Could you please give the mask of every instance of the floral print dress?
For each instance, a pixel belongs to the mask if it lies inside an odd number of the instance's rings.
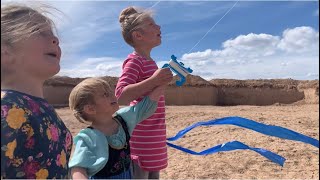
[[[71,153],[72,145],[72,135],[63,122],[59,117],[53,107],[44,99],[12,90],[1,90],[1,179],[17,178],[40,179],[53,179],[68,178],[68,161]]]

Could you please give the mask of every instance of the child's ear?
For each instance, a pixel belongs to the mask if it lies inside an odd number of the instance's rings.
[[[93,115],[96,114],[95,108],[94,105],[88,104],[84,106],[84,112],[89,115]]]
[[[142,35],[141,32],[137,31],[133,31],[135,32],[132,32],[132,35],[133,39],[137,40],[141,40],[142,39]]]
[[[12,53],[11,48],[6,45],[1,45],[1,62],[8,63],[12,63],[12,59],[11,61],[12,57],[11,58]]]

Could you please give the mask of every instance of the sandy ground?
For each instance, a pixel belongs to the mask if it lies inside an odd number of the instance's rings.
[[[219,144],[234,140],[240,141],[250,146],[268,149],[286,158],[284,167],[279,166],[254,152],[247,150],[224,152],[214,154],[206,156],[200,156],[190,155],[168,147],[169,160],[169,164],[167,168],[161,172],[161,179],[319,179],[319,149],[313,146],[299,142],[281,139],[264,135],[253,131],[229,125],[221,125],[223,126],[199,127],[190,131],[185,137],[173,142],[196,151],[200,151]],[[167,136],[170,137],[176,134],[180,130],[196,122],[230,116],[239,116],[251,119],[262,123],[280,126],[290,129],[314,138],[319,139],[319,104],[295,105],[283,105],[279,104],[270,106],[232,106],[228,107],[214,106],[167,106]],[[59,108],[57,111],[74,136],[81,128],[87,126],[75,120],[68,108]]]

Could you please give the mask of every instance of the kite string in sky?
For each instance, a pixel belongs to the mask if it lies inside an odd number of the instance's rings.
[[[209,33],[213,30],[211,29],[214,29],[217,24],[231,11],[239,1],[240,0],[237,0],[233,6],[217,21],[204,35],[189,51],[187,52],[189,53],[205,38],[208,34]],[[157,1],[155,4],[148,8],[149,9],[153,8],[161,2],[162,1]]]
[[[148,8],[148,9],[152,9],[154,7],[159,3],[161,2],[159,1],[158,0],[155,4]]]
[[[215,26],[229,13],[235,6],[238,2],[240,0],[236,1],[234,5],[219,19],[205,34],[188,52],[189,54],[201,41],[202,40],[203,40],[212,29],[214,29]]]

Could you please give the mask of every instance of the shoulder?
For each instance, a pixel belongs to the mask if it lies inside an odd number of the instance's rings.
[[[46,109],[47,112],[49,110],[55,112],[53,107],[50,105],[48,103],[45,99],[38,97],[33,96],[23,93],[11,90],[1,90],[1,106],[14,106],[18,108],[34,110],[41,110]],[[38,109],[41,107],[42,107],[42,109]]]
[[[122,115],[115,113],[117,114],[113,117],[120,123],[121,123],[121,125],[125,124],[127,127],[127,120],[121,116]]]
[[[130,123],[134,122],[133,121],[134,118],[135,120],[135,115],[132,110],[132,106],[129,106],[121,108],[115,113],[115,116],[114,116],[121,124],[124,123],[128,126],[129,125],[130,127]]]
[[[142,66],[143,65],[143,61],[139,59],[135,58],[128,58],[124,61],[123,65],[124,67],[127,66],[134,66],[134,65],[138,66]]]
[[[12,104],[10,105],[15,104],[24,104],[23,101],[26,101],[25,97],[22,97],[24,96],[20,94],[13,91],[7,90],[1,90],[1,105],[7,104],[6,105]]]
[[[128,55],[124,62],[124,65],[132,63],[142,66],[140,65],[143,65],[146,60],[142,57],[133,53],[132,53]]]
[[[1,91],[1,122],[4,123],[6,122],[8,126],[14,129],[17,129],[21,127],[23,123],[25,123],[28,119],[28,115],[32,113],[30,109],[26,99],[21,95],[13,92],[11,91]]]
[[[95,146],[100,142],[100,143],[104,142],[107,143],[104,134],[97,130],[88,128],[87,128],[80,130],[80,132],[74,137],[74,141],[75,145],[79,140],[82,140],[84,143],[89,144]]]

